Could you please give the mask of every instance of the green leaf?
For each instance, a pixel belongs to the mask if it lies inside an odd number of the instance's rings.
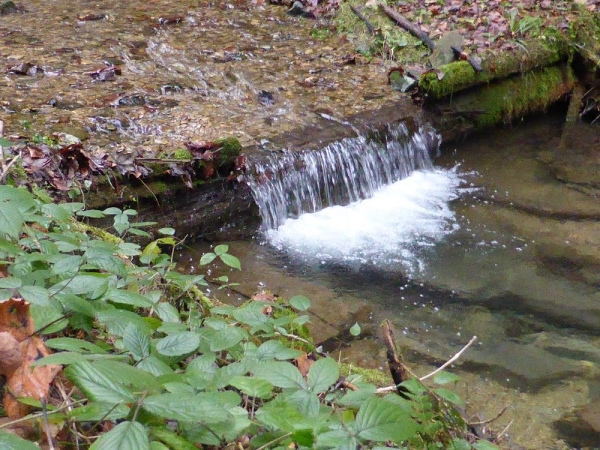
[[[115,373],[110,377],[95,368],[92,364],[85,361],[82,361],[70,366],[64,371],[67,378],[80,388],[90,399],[100,401],[112,403],[129,403],[134,401],[134,395],[120,384],[118,380],[119,374]]]
[[[114,335],[122,336],[130,322],[143,331],[149,334],[152,332],[152,328],[147,321],[137,314],[132,312],[118,309],[101,311],[96,314],[97,321],[106,327],[109,332]]]
[[[297,367],[288,362],[278,361],[269,361],[256,366],[254,373],[256,377],[261,378],[269,382],[275,386],[283,388],[295,388],[306,389],[307,385]]]
[[[62,365],[73,364],[85,361],[85,359],[80,352],[73,352],[65,351],[63,352],[51,354],[43,358],[33,362],[30,367],[33,367],[47,365]]]
[[[69,220],[72,216],[72,212],[65,208],[63,205],[59,204],[49,203],[51,204],[46,204],[42,205],[42,212],[47,216],[54,220],[64,222]]]
[[[471,446],[467,440],[463,439],[455,438],[447,447],[448,450],[470,450]]]
[[[151,450],[171,450],[171,449],[161,442],[157,441],[152,441],[151,440],[150,445]],[[195,448],[194,446],[194,450],[197,450],[196,446]],[[178,447],[176,448],[180,448],[182,447]]]
[[[291,401],[296,405],[298,409],[303,415],[311,417],[311,416],[315,416],[319,413],[320,403],[318,396],[313,392],[306,390],[298,390],[288,397],[289,401]]]
[[[298,356],[302,355],[302,351],[290,348],[283,344],[282,342],[274,340],[269,340],[260,345],[260,346],[257,350],[257,356],[260,361],[264,361],[272,359],[285,360],[297,358]]]
[[[169,365],[164,362],[154,355],[153,355],[139,362],[136,367],[137,368],[144,371],[154,375],[158,377],[159,376],[171,373],[173,372]]]
[[[9,289],[16,289],[22,286],[22,280],[19,278],[13,277],[7,276],[9,277],[0,278],[0,288]]]
[[[33,305],[46,306],[44,307],[52,306],[56,309],[60,309],[60,306],[56,300],[50,302],[50,298],[48,290],[40,286],[23,286],[19,288],[19,293],[23,298],[25,300],[29,302]]]
[[[482,440],[480,440],[475,443],[471,446],[476,450],[500,450],[501,447],[497,446],[494,444],[488,441]]]
[[[357,434],[360,438],[382,442],[389,440],[396,442],[407,440],[414,436],[419,429],[418,424],[412,419],[408,413],[404,411],[397,405],[376,397],[372,397],[365,402],[360,408],[356,417]]]
[[[103,348],[99,346],[81,339],[77,339],[64,337],[65,338],[59,338],[51,339],[44,342],[49,347],[54,349],[59,350],[83,353],[93,353],[106,354],[106,352]]]
[[[217,255],[214,253],[209,253],[211,252],[203,254],[200,260],[200,265],[206,265],[210,263],[215,259]]]
[[[221,422],[226,420],[229,416],[223,405],[218,402],[218,398],[204,393],[200,393],[195,395],[165,394],[150,396],[144,399],[143,406],[146,410],[165,419],[194,422],[198,422],[208,424]]]
[[[129,233],[135,235],[149,238],[150,236],[151,235],[147,232],[134,227],[130,227],[128,230]]]
[[[32,442],[21,438],[12,433],[10,433],[0,430],[0,448],[3,450],[40,450],[40,448]],[[1,141],[0,145],[2,145]]]
[[[179,311],[171,304],[166,302],[162,302],[155,305],[155,310],[160,319],[164,322],[180,323],[180,316]]]
[[[434,382],[441,385],[449,383],[458,381],[459,377],[457,375],[447,372],[443,371],[436,374],[433,379]]]
[[[234,268],[238,270],[241,270],[241,265],[239,259],[236,257],[227,253],[223,253],[225,254],[220,254],[219,257],[223,263],[230,267]]]
[[[99,439],[93,443],[89,450],[150,450],[150,443],[148,435],[148,430],[140,423],[127,421],[121,423],[107,433],[101,435]]]
[[[267,399],[272,397],[273,385],[267,381],[259,378],[240,376],[236,376],[230,380],[230,385],[235,387],[248,396],[263,399]]]
[[[358,448],[358,443],[354,437],[350,435],[349,431],[343,428],[339,428],[334,430],[319,434],[317,437],[318,448],[350,449],[354,449]]]
[[[220,256],[227,253],[229,248],[229,246],[227,245],[223,245],[217,245],[214,250],[215,253]]]
[[[75,419],[82,422],[94,422],[102,420],[117,420],[126,418],[129,413],[130,408],[123,404],[120,405],[116,405],[112,403],[98,402],[93,402],[83,406],[72,410],[67,413],[67,417]]]
[[[78,216],[94,218],[104,218],[105,214],[98,210],[82,210],[84,211],[79,211],[76,213]]]
[[[210,342],[210,351],[216,352],[228,349],[234,346],[247,337],[246,333],[243,329],[235,327],[229,327],[223,329],[217,330]]]
[[[464,401],[454,392],[444,388],[439,388],[434,390],[435,393],[442,398],[456,405],[461,407],[465,407],[466,405]]]
[[[122,289],[113,288],[109,288],[105,294],[104,297],[105,300],[109,300],[116,303],[129,305],[137,307],[151,307],[154,305],[152,301],[141,295],[133,292]]]
[[[158,231],[158,233],[165,235],[171,236],[175,234],[175,229],[170,227],[163,227],[165,228],[160,228]]]
[[[359,324],[357,323],[355,323],[349,330],[351,335],[357,337],[355,336],[359,336],[361,332],[361,328]]]
[[[171,431],[166,428],[160,427],[152,427],[151,431],[151,435],[162,442],[167,445],[169,449],[176,450],[198,450],[198,448],[194,445],[182,437]]]
[[[29,312],[34,322],[35,329],[40,331],[43,334],[51,334],[63,330],[68,324],[68,319],[64,317],[64,313],[52,305],[53,306],[42,306],[35,304],[31,304]],[[59,304],[57,308],[61,308]]]
[[[56,275],[60,275],[64,278],[74,275],[78,272],[83,264],[83,258],[78,255],[65,255],[61,254],[56,256],[54,263],[52,267],[52,273]]]
[[[290,305],[297,310],[302,311],[304,311],[308,310],[311,304],[310,300],[306,297],[305,296],[297,295],[298,296],[293,296],[289,301]]]
[[[118,208],[114,207],[113,207],[109,207],[103,211],[104,214],[111,215],[120,215],[124,213]]]
[[[322,393],[328,390],[330,386],[337,382],[340,374],[339,371],[339,367],[335,360],[328,358],[317,360],[313,365],[312,365],[308,373],[308,383],[311,390],[317,394]]]
[[[0,235],[4,234],[13,239],[18,239],[21,228],[24,222],[24,219],[21,213],[17,207],[10,203],[0,203]]]
[[[156,348],[158,352],[166,356],[179,356],[193,352],[198,348],[200,341],[199,336],[193,332],[179,332],[181,333],[172,334],[157,341]]]
[[[163,386],[154,375],[143,370],[137,366],[132,366],[127,363],[105,358],[103,358],[93,362],[94,367],[102,374],[108,377],[112,377],[117,374],[116,381],[126,389],[132,392],[145,392],[151,395],[159,393],[163,391]]]
[[[0,138],[0,147],[11,147],[16,144],[4,138]]]
[[[130,323],[125,330],[123,337],[123,343],[126,349],[129,350],[136,360],[140,360],[149,356],[150,354],[150,339],[148,335],[134,325]]]

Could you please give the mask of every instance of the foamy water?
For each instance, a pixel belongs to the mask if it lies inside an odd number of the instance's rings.
[[[371,198],[352,203],[346,206],[333,206],[314,213],[303,214],[295,219],[288,219],[278,228],[267,231],[268,242],[279,248],[299,255],[309,261],[341,261],[377,264],[383,266],[390,264],[401,264],[409,274],[422,270],[423,262],[420,257],[424,250],[459,228],[457,221],[449,203],[458,197],[462,180],[457,170],[437,170],[415,171],[410,176],[378,190]]]

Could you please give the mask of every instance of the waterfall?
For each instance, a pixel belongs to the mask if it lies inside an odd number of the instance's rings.
[[[304,213],[316,212],[328,206],[341,205],[372,197],[378,189],[405,178],[417,169],[433,169],[432,156],[437,156],[440,142],[440,135],[430,125],[422,125],[412,133],[405,124],[389,126],[386,132],[346,139],[332,143],[319,150],[273,154],[251,163],[246,180],[261,214],[263,230],[277,229],[289,217],[295,218]]]

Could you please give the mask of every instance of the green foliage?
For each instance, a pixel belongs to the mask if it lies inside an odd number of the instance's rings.
[[[64,374],[76,388],[71,400],[75,407],[60,415],[51,409],[47,412],[56,422],[85,436],[91,449],[191,449],[206,445],[224,449],[228,443],[250,441],[250,448],[374,448],[392,445],[419,448],[464,447],[467,426],[452,404],[463,404],[455,394],[444,388],[431,391],[415,380],[405,383],[412,396],[409,401],[393,394],[378,396],[375,386],[352,374],[346,379],[360,390],[345,389],[338,362],[330,358],[319,358],[303,371],[292,361],[314,347],[309,339],[299,335],[309,317],[297,314],[311,307],[307,297],[293,296],[289,303],[252,301],[238,308],[226,305],[212,306],[197,288],[208,283],[203,275],[188,275],[176,272],[172,254],[178,243],[171,228],[159,229],[162,236],[143,247],[117,239],[108,242],[90,235],[73,217],[99,218],[113,215],[113,228],[122,236],[148,224],[130,223],[136,211],[111,208],[102,211],[86,211],[80,203],[48,204],[23,189],[0,186],[0,260],[8,275],[0,279],[0,299],[21,296],[29,301],[37,331],[54,335],[46,344],[57,352],[38,361],[34,365],[64,364]],[[240,270],[240,263],[225,245],[218,245],[202,257],[201,264],[209,264],[218,259],[231,269]],[[34,444],[0,431],[1,448],[34,448]],[[120,421],[117,425],[99,436],[96,427],[102,421]],[[453,375],[441,373],[435,378],[439,384],[455,381]]]

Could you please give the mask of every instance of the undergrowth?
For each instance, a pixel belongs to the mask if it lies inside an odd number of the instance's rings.
[[[317,352],[306,332],[310,299],[298,295],[284,302],[250,301],[240,307],[215,304],[200,289],[210,281],[205,276],[178,273],[173,256],[180,242],[171,228],[159,229],[160,237],[143,246],[129,241],[129,235],[149,236],[142,228],[151,224],[132,222],[137,212],[129,209],[86,210],[83,203],[50,203],[24,189],[0,185],[0,302],[28,303],[35,332],[54,353],[26,364],[25,371],[33,373],[49,366],[63,371],[48,380],[49,396],[29,398],[7,389],[3,397],[13,396],[30,411],[0,425],[0,448],[26,450],[39,448],[34,442],[65,449],[230,449],[303,449],[464,448],[489,449],[497,446],[469,435],[467,424],[456,408],[463,403],[450,389],[427,387],[415,379],[405,382],[406,398],[394,394],[380,395],[374,386],[355,374],[342,378],[338,362]],[[87,220],[112,216],[116,239],[102,239],[78,220]],[[241,265],[225,244],[202,256],[200,263],[206,265],[218,260],[236,271]],[[457,377],[442,371],[434,380],[439,384],[454,382]],[[24,438],[13,432],[27,425],[31,428]]]

